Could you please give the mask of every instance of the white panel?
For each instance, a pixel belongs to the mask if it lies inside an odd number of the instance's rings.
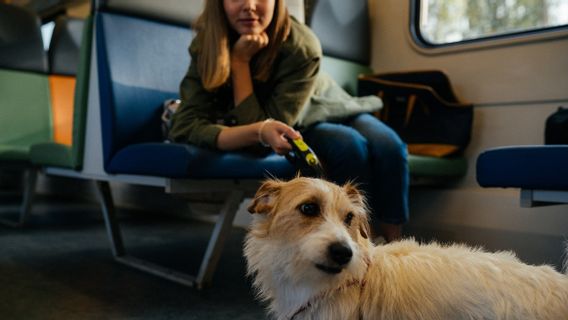
[[[88,175],[106,175],[103,166],[103,153],[100,118],[100,102],[98,80],[97,48],[96,41],[96,25],[93,25],[93,41],[91,55],[90,75],[89,82],[89,92],[87,109],[87,113],[83,166],[82,173]]]

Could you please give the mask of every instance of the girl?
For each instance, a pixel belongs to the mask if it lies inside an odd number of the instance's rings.
[[[319,70],[322,55],[320,43],[310,29],[289,16],[283,0],[207,0],[205,8],[196,25],[197,34],[190,47],[191,65],[180,86],[182,103],[174,116],[170,139],[203,147],[229,151],[261,145],[283,155],[290,151],[291,147],[285,137],[294,139],[302,137],[314,150],[324,164],[329,179],[341,185],[349,180],[356,180],[366,192],[371,210],[380,219],[379,228],[387,242],[401,237],[401,225],[408,220],[407,196],[408,190],[408,174],[405,145],[393,131],[366,111],[375,111],[383,105],[377,97],[353,98]]]

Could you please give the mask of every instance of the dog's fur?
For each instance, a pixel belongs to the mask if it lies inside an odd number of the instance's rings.
[[[522,263],[510,252],[490,253],[460,245],[443,246],[435,243],[422,245],[410,239],[375,247],[368,238],[369,227],[364,198],[353,185],[338,186],[319,179],[297,178],[287,182],[269,179],[259,189],[249,208],[254,217],[251,229],[247,236],[244,250],[249,274],[254,277],[254,284],[259,298],[269,303],[269,311],[276,319],[373,319],[568,319],[568,277],[547,266],[532,266]],[[351,258],[343,266],[331,257],[331,243],[339,243],[351,250]]]

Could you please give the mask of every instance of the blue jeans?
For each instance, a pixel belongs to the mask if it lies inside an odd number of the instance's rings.
[[[314,151],[324,166],[327,179],[341,185],[349,181],[355,181],[365,193],[371,212],[371,218],[374,223],[377,219],[383,222],[393,224],[402,224],[408,220],[408,188],[409,180],[406,145],[392,129],[370,114],[359,114],[340,123],[324,122],[313,125],[302,132],[302,136],[306,142]]]

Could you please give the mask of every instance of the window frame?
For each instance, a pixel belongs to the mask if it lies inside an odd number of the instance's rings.
[[[421,0],[410,0],[409,26],[411,42],[418,51],[428,54],[437,54],[460,51],[482,49],[499,46],[506,46],[536,42],[562,38],[568,38],[568,24],[557,26],[547,27],[499,34],[440,44],[431,43],[423,37],[420,28],[420,16]]]

